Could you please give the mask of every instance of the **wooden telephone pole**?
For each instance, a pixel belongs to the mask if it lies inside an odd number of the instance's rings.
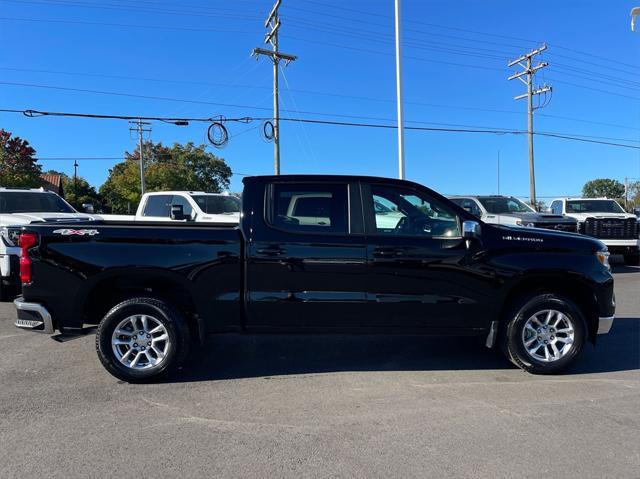
[[[552,87],[546,85],[534,89],[533,84],[533,78],[535,73],[549,64],[546,62],[540,62],[536,66],[532,66],[532,58],[547,49],[547,45],[543,44],[540,48],[531,51],[508,63],[509,68],[518,65],[523,68],[523,70],[509,77],[508,80],[519,79],[527,86],[527,93],[514,97],[515,100],[526,98],[528,99],[528,143],[529,165],[530,201],[532,206],[536,209],[536,198],[535,177],[534,160],[533,137],[533,114],[534,110],[541,107],[533,107],[533,96],[553,91]]]
[[[274,152],[274,174],[280,175],[280,145],[279,110],[279,90],[278,86],[279,74],[279,64],[282,59],[287,66],[290,62],[297,60],[296,56],[280,52],[278,48],[278,33],[281,23],[278,12],[282,0],[277,0],[265,22],[265,28],[270,29],[265,38],[265,43],[271,45],[272,49],[255,48],[251,54],[257,57],[261,55],[267,56],[272,60],[273,66],[273,130]]]

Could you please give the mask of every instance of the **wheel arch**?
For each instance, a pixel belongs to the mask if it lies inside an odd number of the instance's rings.
[[[560,295],[569,299],[579,308],[585,319],[587,328],[587,337],[590,342],[595,343],[598,326],[598,307],[595,293],[585,280],[575,276],[566,274],[541,274],[524,277],[510,288],[506,295],[500,310],[499,319],[501,328],[508,320],[507,315],[517,302],[535,293],[551,293]]]
[[[83,324],[93,325],[98,324],[103,316],[115,305],[130,298],[141,296],[155,298],[162,300],[181,311],[184,315],[192,335],[202,340],[204,336],[204,331],[200,317],[198,313],[197,304],[191,283],[181,275],[167,270],[152,268],[124,268],[107,272],[93,278],[81,292],[75,317],[81,318]]]

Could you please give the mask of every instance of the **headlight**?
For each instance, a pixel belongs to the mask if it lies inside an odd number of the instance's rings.
[[[21,230],[20,228],[10,227],[2,227],[0,230],[0,237],[5,245],[9,247],[18,247],[18,241]]]
[[[610,270],[609,258],[610,254],[608,250],[600,250],[602,251],[597,251],[596,254],[598,261],[608,269]]]

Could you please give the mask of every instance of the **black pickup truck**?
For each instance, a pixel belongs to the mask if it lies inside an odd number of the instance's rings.
[[[578,356],[587,340],[595,343],[596,335],[608,332],[613,322],[615,304],[607,248],[597,240],[571,233],[486,224],[434,191],[412,182],[372,177],[295,175],[245,178],[240,225],[236,227],[187,222],[180,225],[98,222],[24,226],[20,237],[23,296],[15,300],[18,327],[51,334],[78,335],[88,326],[97,324],[96,349],[103,366],[114,376],[130,382],[150,381],[172,372],[181,364],[191,346],[203,344],[207,334],[230,332],[267,333],[358,333],[460,335],[479,335],[488,347],[501,346],[509,361],[532,373],[555,373],[565,368]]]

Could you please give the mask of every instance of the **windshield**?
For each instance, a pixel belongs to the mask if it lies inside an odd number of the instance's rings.
[[[478,197],[479,200],[488,213],[493,214],[525,213],[530,213],[535,211],[533,209],[520,200],[514,197]]]
[[[72,207],[56,194],[52,193],[20,192],[0,192],[0,213],[23,213],[27,212],[36,213],[48,213],[52,212],[61,213],[74,213],[76,212]]]
[[[566,208],[567,212],[576,213],[624,213],[624,211],[620,205],[616,201],[603,199],[604,200],[573,200],[567,201]]]
[[[192,197],[196,202],[202,211],[207,214],[232,214],[240,212],[240,201],[237,197],[231,196],[203,195],[193,195]]]

